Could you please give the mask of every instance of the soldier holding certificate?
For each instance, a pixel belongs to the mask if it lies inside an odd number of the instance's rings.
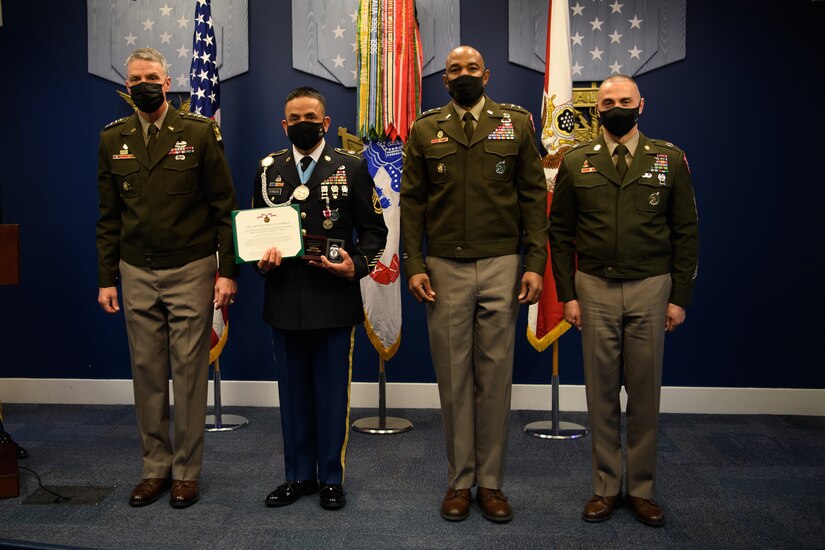
[[[298,88],[287,95],[282,125],[293,147],[267,155],[259,163],[253,186],[253,207],[274,209],[299,205],[305,256],[285,257],[277,247],[268,248],[256,267],[266,276],[263,318],[272,328],[276,371],[278,381],[285,460],[285,482],[266,497],[265,505],[274,507],[292,504],[302,496],[320,492],[320,505],[326,509],[339,509],[347,503],[343,487],[348,425],[351,361],[355,326],[364,320],[359,281],[373,268],[385,245],[387,232],[373,182],[365,161],[355,154],[328,146],[323,138],[332,120],[325,114],[325,99],[313,88]]]

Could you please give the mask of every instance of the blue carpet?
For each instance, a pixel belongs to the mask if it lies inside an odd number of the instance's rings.
[[[37,471],[46,485],[117,486],[97,505],[21,505],[22,500],[38,488],[34,476],[21,470],[21,498],[0,500],[0,547],[44,548],[65,547],[119,549],[142,548],[197,549],[302,548],[513,548],[824,548],[825,536],[825,418],[787,416],[661,415],[659,498],[667,517],[667,526],[656,530],[640,524],[623,508],[608,522],[591,525],[580,520],[581,507],[590,495],[590,438],[560,442],[524,436],[522,426],[549,416],[536,410],[512,412],[505,489],[514,508],[514,521],[501,525],[484,520],[476,507],[467,521],[452,524],[441,519],[437,511],[446,486],[446,465],[441,418],[438,410],[390,410],[391,415],[410,419],[416,426],[409,433],[384,436],[350,433],[345,487],[349,499],[345,509],[332,512],[321,509],[314,495],[285,508],[269,509],[262,499],[284,479],[278,408],[227,407],[224,412],[248,417],[250,425],[235,432],[207,433],[200,502],[188,509],[174,511],[164,499],[144,508],[129,508],[127,501],[131,488],[141,478],[140,451],[132,406],[29,405],[3,404],[8,430],[31,454],[19,464]],[[585,413],[562,413],[562,419],[587,425]],[[352,420],[376,414],[376,410],[352,410]]]

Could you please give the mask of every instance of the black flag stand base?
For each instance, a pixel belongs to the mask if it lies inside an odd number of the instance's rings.
[[[584,426],[569,422],[559,421],[558,403],[559,399],[558,356],[558,341],[553,341],[553,364],[551,421],[541,421],[530,423],[524,427],[524,432],[529,435],[540,438],[549,439],[575,439],[587,435],[588,431]]]
[[[217,358],[213,364],[214,400],[214,415],[206,415],[205,432],[215,432],[232,431],[243,427],[249,424],[249,421],[244,417],[236,415],[223,415],[222,410],[220,384],[220,371],[219,358]]]
[[[384,360],[382,356],[379,366],[379,416],[363,418],[355,421],[352,425],[352,430],[361,433],[382,435],[403,433],[413,428],[413,424],[409,421],[402,418],[386,416],[386,375],[384,367]]]

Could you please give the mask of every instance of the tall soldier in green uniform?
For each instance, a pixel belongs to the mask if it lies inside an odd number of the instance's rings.
[[[447,446],[449,487],[440,507],[443,519],[461,521],[469,515],[472,487],[478,486],[476,497],[485,518],[498,522],[510,521],[513,512],[502,490],[507,442],[516,320],[519,304],[534,304],[540,297],[547,252],[546,186],[530,113],[517,106],[497,103],[483,94],[490,75],[478,50],[462,45],[448,54],[443,82],[453,100],[448,105],[423,113],[415,122],[406,145],[401,188],[401,224],[404,248],[404,263],[409,289],[418,302],[425,302],[432,358],[439,386]]]
[[[639,521],[651,526],[664,525],[664,514],[656,502],[657,427],[665,333],[674,331],[684,320],[697,273],[698,251],[698,220],[688,164],[684,153],[669,142],[650,139],[638,131],[637,121],[645,105],[634,79],[619,74],[606,79],[599,87],[597,105],[604,135],[567,152],[558,172],[550,218],[550,241],[558,298],[565,303],[565,319],[582,331],[586,391],[592,435],[592,476],[595,495],[586,503],[582,516],[586,522],[606,521],[621,502],[623,477],[619,393],[623,382],[627,393],[627,450],[626,481],[627,501]]]
[[[237,290],[231,217],[236,201],[229,167],[223,152],[220,132],[215,122],[199,115],[179,112],[165,101],[171,83],[165,58],[157,50],[142,47],[128,57],[126,85],[139,112],[111,123],[101,132],[98,155],[98,186],[101,210],[96,232],[99,261],[99,304],[108,313],[120,312],[117,285],[120,281],[131,358],[137,417],[142,447],[144,479],[132,490],[129,503],[139,507],[155,501],[171,486],[170,505],[180,508],[196,503],[203,452],[212,310],[230,304]],[[170,441],[168,379],[171,370],[174,395],[174,442]]]

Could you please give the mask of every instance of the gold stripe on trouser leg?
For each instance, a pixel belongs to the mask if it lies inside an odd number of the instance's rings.
[[[344,481],[346,473],[346,454],[349,436],[350,414],[351,381],[352,375],[352,360],[354,348],[355,334],[355,327],[353,327],[351,332],[349,356],[348,361],[347,403],[347,410],[345,424],[345,437],[341,453],[342,479],[342,485]]]

